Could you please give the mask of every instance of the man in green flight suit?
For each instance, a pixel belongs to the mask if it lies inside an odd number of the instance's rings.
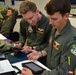
[[[52,27],[49,23],[49,19],[38,10],[36,4],[30,1],[23,1],[25,2],[21,3],[20,8],[20,12],[23,17],[23,18],[20,23],[20,37],[19,42],[23,45],[24,45],[23,49],[22,52],[25,52],[25,50],[30,50],[28,48],[32,47],[34,49],[38,51],[40,51],[44,49],[46,46],[47,48],[48,43],[49,35],[50,37],[50,32],[52,28]],[[41,59],[40,59],[45,65],[45,60],[43,58]],[[24,44],[26,41],[27,38],[27,45],[25,45]]]
[[[28,51],[32,52],[28,55],[26,56],[31,60],[35,60],[39,58],[47,55],[47,67],[51,69],[51,71],[45,71],[41,74],[39,75],[70,75],[70,71],[71,73],[71,75],[74,75],[74,71],[76,67],[76,28],[72,26],[68,18],[69,18],[70,11],[71,7],[71,5],[69,1],[70,0],[51,0],[46,4],[45,9],[48,15],[50,22],[50,23],[53,27],[52,32],[51,30],[51,35],[49,40],[49,44],[48,47],[43,50],[39,52],[38,52],[35,50],[31,50],[31,49]],[[28,75],[29,72],[29,75],[34,75],[31,70],[27,68],[23,68],[22,71],[22,75]]]
[[[17,10],[12,8],[9,8],[6,10],[1,11],[1,15],[3,16],[3,20],[1,26],[2,24],[0,31],[1,34],[10,39],[10,35],[13,31],[13,29],[15,25],[18,13],[18,11]]]
[[[0,40],[0,54],[5,51],[10,50],[13,46],[14,48],[14,43],[12,41],[11,43],[9,39],[4,39],[6,40]]]

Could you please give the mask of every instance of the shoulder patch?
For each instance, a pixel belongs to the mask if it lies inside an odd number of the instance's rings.
[[[75,55],[76,57],[76,44],[73,44],[71,48],[71,53]]]
[[[31,34],[33,31],[32,26],[28,26],[28,30]]]

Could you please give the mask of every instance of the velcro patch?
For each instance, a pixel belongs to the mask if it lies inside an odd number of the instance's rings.
[[[76,44],[75,44],[73,45],[72,45],[71,49],[71,53],[75,55],[76,55]]]
[[[56,50],[59,50],[60,46],[60,44],[56,41],[54,41],[53,46]]]
[[[38,28],[36,31],[41,34],[44,34],[44,29]]]

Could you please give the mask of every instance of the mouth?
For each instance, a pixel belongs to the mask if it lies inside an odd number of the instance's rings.
[[[33,25],[33,26],[37,24],[34,22],[30,24]]]
[[[55,29],[56,29],[56,26],[54,25],[51,26]]]
[[[53,25],[51,26],[55,27],[55,25]]]
[[[30,25],[34,26],[37,25],[33,23]]]

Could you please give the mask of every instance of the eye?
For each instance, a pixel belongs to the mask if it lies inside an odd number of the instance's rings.
[[[52,18],[52,20],[57,20],[57,18]]]
[[[30,19],[34,18],[33,17],[33,16],[29,18]]]
[[[30,20],[35,16],[33,15],[27,19],[25,20]]]

